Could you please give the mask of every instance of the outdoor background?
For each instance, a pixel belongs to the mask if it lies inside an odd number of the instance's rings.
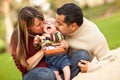
[[[56,11],[56,9],[65,3],[70,2],[74,3],[78,5],[82,8],[84,16],[89,19],[96,23],[101,31],[102,31],[106,38],[108,42],[110,49],[114,49],[118,47],[120,47],[120,35],[119,37],[120,31],[120,0],[0,0],[0,80],[22,80],[21,74],[16,67],[14,63],[10,54],[9,45],[11,35],[13,30],[17,25],[17,19],[18,13],[21,8],[25,6],[33,6],[35,7],[43,13],[45,17],[55,17]]]

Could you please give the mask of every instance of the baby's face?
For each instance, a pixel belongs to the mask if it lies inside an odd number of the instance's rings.
[[[44,21],[44,29],[43,29],[45,33],[54,33],[56,30],[56,25],[55,27],[56,21],[54,18],[49,18],[45,20]]]

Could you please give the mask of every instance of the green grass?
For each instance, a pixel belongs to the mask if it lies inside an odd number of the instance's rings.
[[[117,13],[113,15],[108,17],[109,18],[101,19],[93,19],[93,23],[94,21],[99,27],[101,31],[102,31],[106,38],[108,42],[110,49],[113,49],[117,47],[120,47],[120,35],[119,37],[120,29],[120,12]]]
[[[11,58],[10,54],[6,53],[0,53],[0,80],[22,80],[21,75],[21,74],[18,70],[13,62],[12,57]]]

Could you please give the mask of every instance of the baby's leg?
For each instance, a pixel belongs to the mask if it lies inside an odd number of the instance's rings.
[[[54,71],[55,75],[57,80],[62,80],[62,79],[58,71]]]
[[[70,67],[69,66],[65,66],[63,69],[64,76],[64,80],[70,80],[70,74],[71,76],[70,71]]]

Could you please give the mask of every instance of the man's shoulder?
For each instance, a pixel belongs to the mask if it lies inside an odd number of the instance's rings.
[[[83,24],[96,24],[94,23],[90,20],[84,17],[83,18]]]
[[[98,27],[95,23],[88,19],[84,17],[83,20],[83,25],[81,25],[85,27],[85,25],[88,29],[88,27],[94,29],[98,29]]]

